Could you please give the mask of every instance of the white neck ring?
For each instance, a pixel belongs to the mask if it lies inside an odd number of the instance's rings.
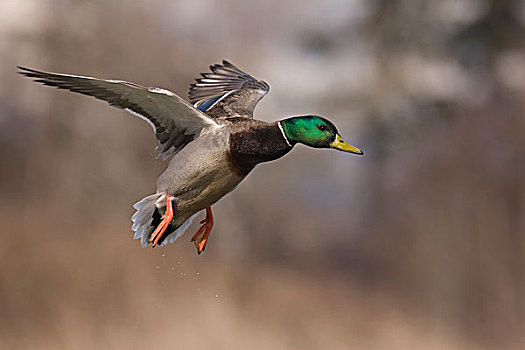
[[[285,133],[280,121],[278,122],[278,126],[286,142],[289,147],[293,147],[292,146],[289,141]]]

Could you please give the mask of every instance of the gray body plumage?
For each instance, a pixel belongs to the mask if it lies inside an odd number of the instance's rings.
[[[241,176],[233,172],[228,160],[230,128],[222,127],[211,133],[202,136],[191,142],[175,156],[171,160],[167,168],[157,181],[157,193],[168,193],[175,198],[174,202],[177,214],[174,222],[177,227],[184,222],[194,213],[214,204],[225,195],[234,189],[245,176]],[[160,203],[164,203],[161,198]]]
[[[160,176],[157,181],[157,193],[136,204],[137,213],[133,217],[134,224],[133,228],[136,232],[135,238],[140,239],[143,245],[148,245],[148,239],[156,226],[152,224],[152,217],[155,211],[164,212],[166,205],[166,193],[172,198],[175,215],[170,228],[171,233],[162,241],[161,246],[172,242],[177,238],[182,235],[198,212],[212,205],[235,188],[247,176],[237,174],[233,171],[228,160],[229,154],[230,129],[226,127],[221,127],[192,141],[171,159],[167,168]]]

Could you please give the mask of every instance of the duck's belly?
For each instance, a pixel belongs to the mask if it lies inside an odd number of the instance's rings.
[[[159,178],[157,185],[158,192],[166,193],[175,198],[174,203],[176,207],[175,218],[175,224],[179,226],[195,213],[213,204],[236,187],[245,176],[239,176],[231,170],[228,159],[228,135],[225,131],[218,135],[214,134],[204,135],[189,144],[174,156],[165,172]]]

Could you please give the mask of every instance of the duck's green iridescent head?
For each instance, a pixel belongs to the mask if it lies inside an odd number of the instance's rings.
[[[316,148],[334,148],[346,152],[362,155],[363,153],[361,150],[354,146],[345,142],[338,133],[336,127],[328,120],[322,117],[311,115],[303,116],[293,117],[282,120],[279,123],[287,140],[291,144],[298,143],[302,143],[308,146]]]

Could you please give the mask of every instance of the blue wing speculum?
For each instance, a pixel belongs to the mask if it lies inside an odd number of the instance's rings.
[[[195,104],[195,107],[200,110],[200,111],[205,112],[209,109],[217,102],[223,97],[227,94],[223,94],[223,95],[216,96]]]

